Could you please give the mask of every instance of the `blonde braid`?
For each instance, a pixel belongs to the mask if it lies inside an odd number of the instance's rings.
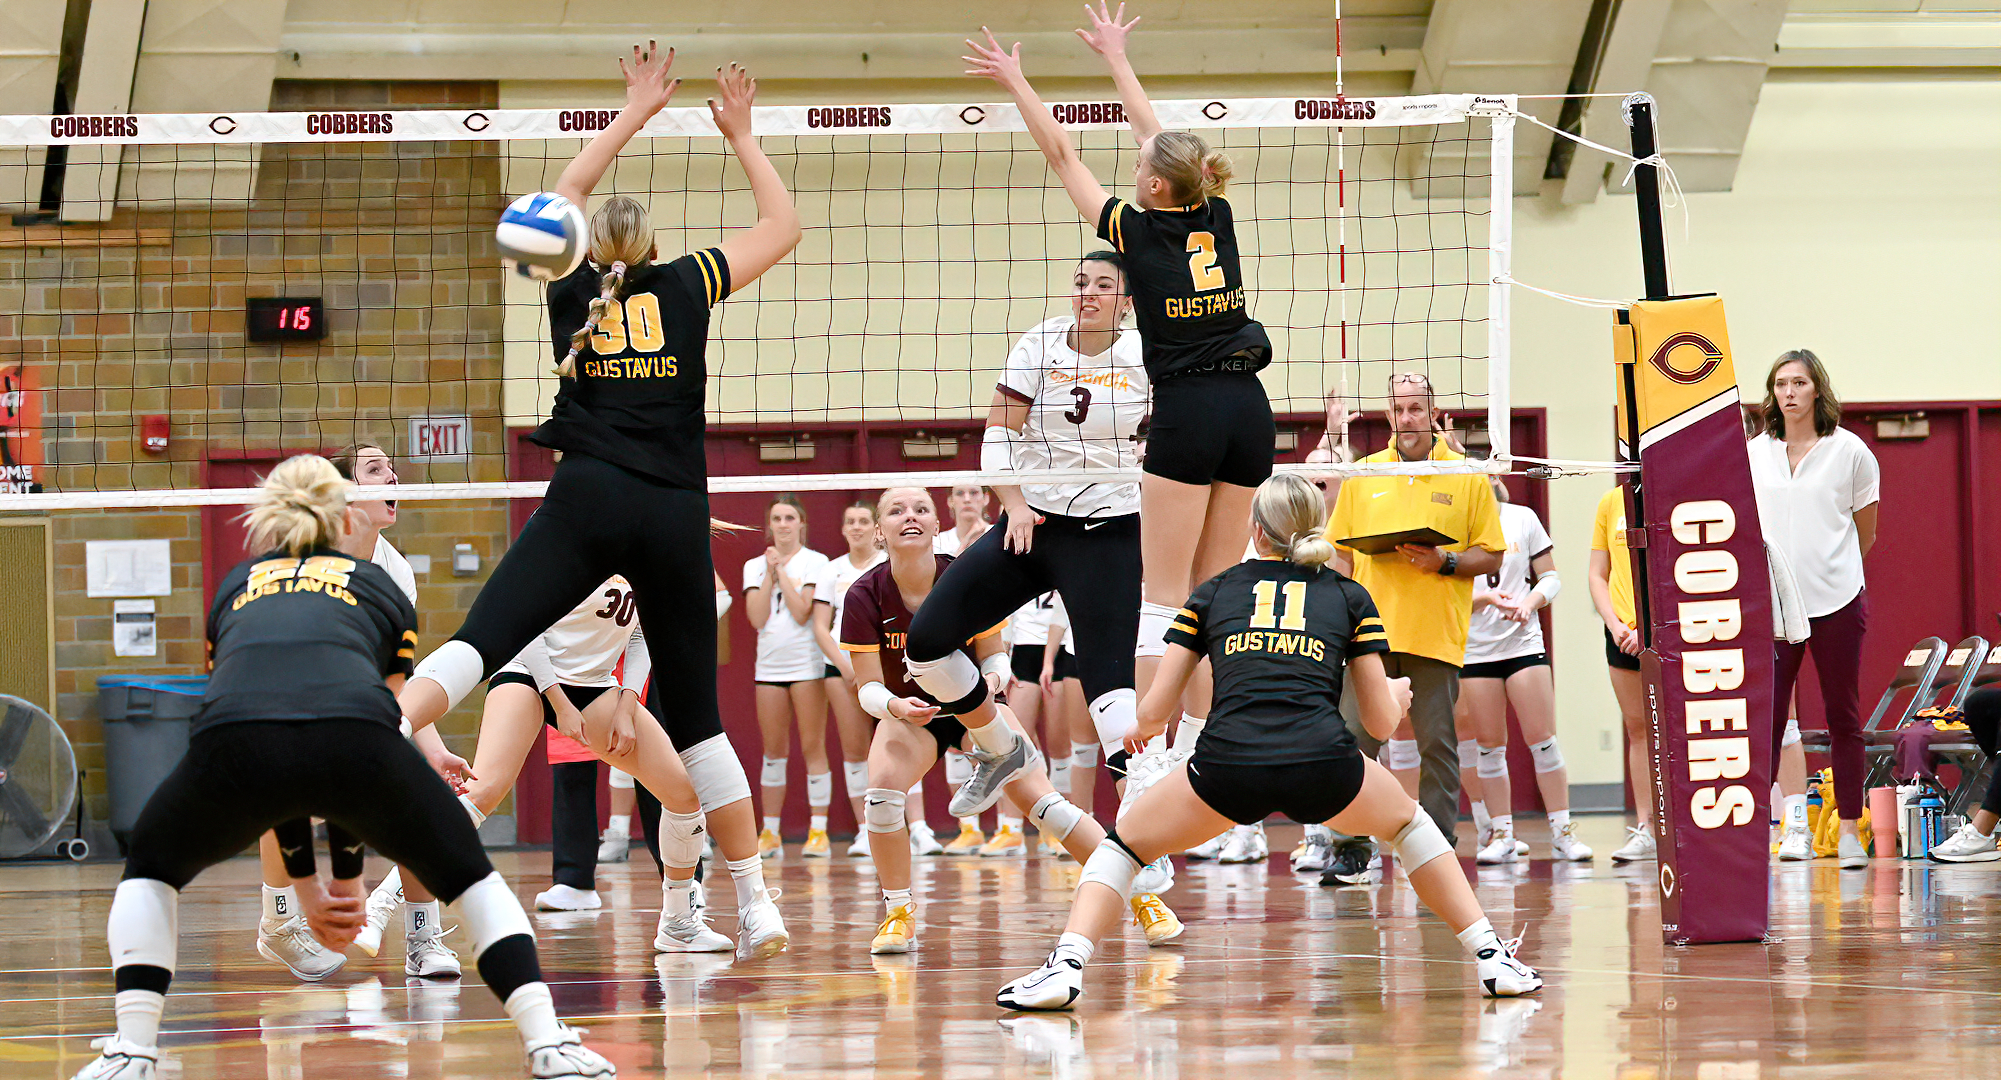
[[[585,323],[572,335],[570,352],[555,370],[560,377],[575,378],[575,361],[609,308],[611,302],[621,297],[628,264],[622,261],[613,261],[601,281],[601,295],[591,301]]]

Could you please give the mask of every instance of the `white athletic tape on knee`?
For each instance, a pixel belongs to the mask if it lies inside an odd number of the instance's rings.
[[[681,752],[679,757],[697,795],[702,810],[706,813],[751,798],[751,790],[745,770],[726,734],[717,734]]]
[[[177,923],[178,892],[164,882],[154,879],[134,878],[121,881],[116,889],[107,924],[107,938],[113,969],[133,965],[142,965],[161,968],[171,973],[176,970],[178,934]]]
[[[1073,770],[1079,769],[1088,770],[1095,769],[1099,761],[1099,745],[1095,743],[1073,743],[1071,753],[1071,766]]]
[[[1478,768],[1480,747],[1476,739],[1472,738],[1458,739],[1457,748],[1460,770],[1471,770]]]
[[[1804,740],[1796,717],[1789,717],[1782,738],[1782,747],[1799,744]]]
[[[843,763],[843,773],[846,792],[852,798],[864,792],[867,788],[867,762],[848,761]]]
[[[809,773],[806,778],[806,789],[810,808],[823,809],[830,805],[832,799],[833,777],[831,772],[824,773]]]
[[[533,938],[533,927],[519,901],[497,872],[491,872],[460,895],[455,901],[461,920],[475,943],[475,958],[496,942],[512,936],[526,934]]]
[[[763,757],[759,784],[764,787],[782,787],[787,783],[788,758]]]
[[[1059,841],[1067,838],[1084,816],[1084,812],[1057,792],[1051,792],[1040,798],[1030,811],[1028,818],[1042,834]]]
[[[1135,653],[1136,657],[1160,657],[1164,655],[1166,645],[1164,635],[1179,609],[1166,605],[1143,602],[1140,610],[1138,635]]]
[[[1508,775],[1506,744],[1495,747],[1479,747],[1477,755],[1477,775],[1484,779],[1495,779]]]
[[[484,670],[484,662],[477,650],[469,643],[451,639],[426,656],[416,667],[413,677],[430,679],[438,684],[448,696],[448,708],[455,708],[479,683]]]
[[[618,790],[633,790],[635,785],[634,779],[630,774],[616,768],[610,768],[609,773],[608,784],[611,789]],[[686,755],[682,755],[685,763]]]
[[[1383,763],[1390,770],[1401,771],[1419,768],[1421,763],[1420,752],[1416,740],[1392,740],[1385,741]]]
[[[1123,747],[1124,740],[1136,730],[1136,692],[1130,688],[1119,688],[1101,694],[1090,703],[1089,712],[1101,746],[1107,755],[1115,753]]]
[[[906,658],[906,668],[913,682],[935,701],[946,703],[957,702],[971,694],[981,683],[980,671],[972,659],[961,650],[955,649],[944,657],[933,661],[920,661]]]
[[[962,785],[971,778],[974,768],[970,759],[962,753],[954,751],[945,754],[945,778],[950,785]]]
[[[1540,774],[1553,772],[1564,768],[1565,764],[1557,739],[1553,736],[1543,742],[1529,745],[1534,764],[1535,771]]]
[[[1096,882],[1112,888],[1122,900],[1130,900],[1133,880],[1142,867],[1118,842],[1108,838],[1095,849],[1087,861],[1079,880],[1079,887],[1088,882]]]
[[[1397,834],[1393,842],[1393,849],[1399,862],[1408,874],[1435,859],[1453,854],[1453,849],[1429,814],[1419,807],[1413,819]]]
[[[706,832],[703,813],[681,814],[663,808],[661,819],[660,853],[662,862],[670,868],[689,869],[697,865],[703,851]]]
[[[874,833],[894,833],[905,829],[906,794],[892,789],[869,788],[864,795],[864,817],[867,831]]]

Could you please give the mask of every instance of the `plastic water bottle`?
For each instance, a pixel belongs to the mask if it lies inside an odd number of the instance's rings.
[[[1917,803],[1921,827],[1919,852],[1927,852],[1945,841],[1943,830],[1944,809],[1942,800],[1928,789]]]

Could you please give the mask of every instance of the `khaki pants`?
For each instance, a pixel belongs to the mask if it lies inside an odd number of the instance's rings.
[[[1454,714],[1458,690],[1460,668],[1437,660],[1411,654],[1392,652],[1384,655],[1385,672],[1388,678],[1409,677],[1413,696],[1409,714],[1421,756],[1419,801],[1450,843],[1456,843],[1455,827],[1459,817],[1460,775]],[[1341,709],[1348,727],[1368,756],[1376,757],[1382,744],[1364,731],[1351,680],[1344,688]]]

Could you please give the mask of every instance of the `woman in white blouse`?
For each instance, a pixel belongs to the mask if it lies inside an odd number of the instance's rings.
[[[773,858],[781,852],[780,819],[784,808],[791,730],[796,723],[807,772],[806,782],[811,823],[802,854],[807,857],[829,857],[830,849],[826,819],[832,796],[832,774],[826,747],[828,709],[824,680],[826,663],[812,629],[813,584],[829,559],[806,546],[807,514],[797,495],[776,495],[767,507],[766,532],[771,544],[763,555],[744,563],[745,612],[758,637],[754,672],[756,709],[764,745],[761,779],[764,819],[759,852]]]
[[[1841,819],[1838,857],[1844,870],[1868,865],[1856,825],[1863,807],[1865,768],[1857,675],[1868,616],[1863,559],[1875,541],[1879,495],[1879,468],[1863,439],[1840,426],[1841,406],[1820,359],[1801,348],[1782,354],[1770,370],[1763,409],[1764,429],[1748,446],[1764,537],[1788,556],[1810,619],[1811,637],[1800,644],[1778,641],[1773,696],[1775,762],[1796,678],[1808,649],[1813,652],[1830,740],[1836,799]]]

